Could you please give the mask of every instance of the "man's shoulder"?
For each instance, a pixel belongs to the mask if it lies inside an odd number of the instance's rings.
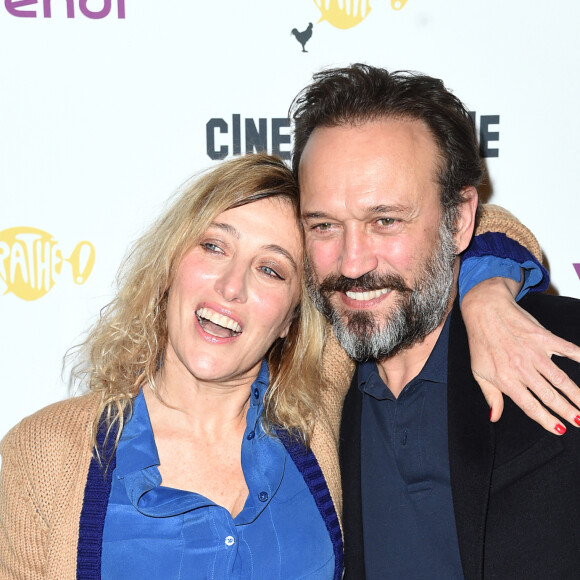
[[[526,308],[534,308],[553,310],[556,312],[563,311],[567,309],[571,309],[576,311],[580,311],[580,300],[572,297],[541,293],[528,293],[520,302],[521,305],[526,305]]]
[[[562,338],[575,342],[580,341],[580,300],[574,298],[568,297],[544,294],[529,294],[521,300],[519,304],[545,327]]]

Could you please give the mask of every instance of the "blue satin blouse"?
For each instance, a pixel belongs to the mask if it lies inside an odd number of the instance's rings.
[[[303,478],[279,440],[264,434],[260,424],[263,397],[268,384],[268,368],[264,361],[257,379],[252,386],[251,400],[246,419],[246,429],[241,449],[242,468],[249,491],[244,508],[235,518],[224,508],[196,493],[163,487],[158,467],[159,461],[145,400],[141,392],[135,400],[133,413],[120,438],[105,521],[102,545],[102,578],[145,579],[210,578],[215,580],[252,579],[332,579],[334,570],[334,553],[327,529]]]

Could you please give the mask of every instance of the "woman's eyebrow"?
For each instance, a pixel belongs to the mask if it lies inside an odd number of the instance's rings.
[[[297,264],[293,258],[287,250],[280,246],[275,244],[267,244],[269,245],[263,246],[265,250],[273,252],[284,256],[288,260],[293,271],[296,274],[298,270]]]
[[[269,244],[262,246],[265,250],[279,254],[285,257],[289,262],[294,273],[298,273],[298,267],[296,262],[288,251],[282,247],[276,244]],[[228,233],[238,240],[241,238],[240,232],[231,224],[220,222],[212,222],[209,227],[215,227]]]
[[[230,224],[219,222],[212,222],[209,227],[215,227],[224,231],[228,233],[234,237],[239,240],[240,238],[240,233],[235,227]]]

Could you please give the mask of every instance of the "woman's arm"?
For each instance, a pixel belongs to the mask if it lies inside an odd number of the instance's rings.
[[[548,284],[547,272],[540,266],[541,250],[533,234],[511,214],[501,207],[485,205],[476,233],[482,241],[474,252],[467,252],[471,268],[471,280],[461,280],[460,286],[465,293],[461,307],[468,334],[473,372],[491,409],[490,419],[497,422],[503,411],[503,393],[507,394],[526,414],[552,433],[562,434],[562,422],[550,413],[540,402],[574,426],[580,426],[580,389],[550,360],[553,353],[580,362],[580,348],[557,337],[545,329],[531,316],[517,305],[514,299],[525,282],[525,291],[544,290]],[[500,260],[487,263],[487,280],[474,263],[494,254]],[[508,237],[527,249],[532,254],[522,253],[522,248],[489,232],[505,233]],[[524,276],[518,275],[523,265]],[[483,280],[469,289],[471,284]]]
[[[41,513],[35,505],[32,489],[23,460],[26,455],[21,448],[20,424],[6,435],[1,444],[2,464],[0,475],[0,578],[4,580],[20,578],[32,579],[45,577],[46,569],[46,542],[48,530]]]

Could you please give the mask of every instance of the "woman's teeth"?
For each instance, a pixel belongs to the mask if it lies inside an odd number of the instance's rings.
[[[216,336],[223,336],[223,333],[219,332],[219,327],[231,331],[231,336],[236,335],[242,332],[241,326],[235,321],[230,318],[211,309],[203,307],[197,310],[196,315],[204,330]],[[216,324],[216,328],[206,324],[208,322],[215,326]]]
[[[374,299],[386,293],[390,292],[390,289],[384,288],[383,289],[361,292],[347,291],[346,296],[354,300],[362,301],[366,301]]]

